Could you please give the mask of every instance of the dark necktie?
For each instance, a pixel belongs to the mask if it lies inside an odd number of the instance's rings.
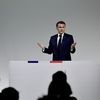
[[[61,41],[62,35],[59,35],[59,39],[57,48],[58,54],[58,60],[60,60],[60,56],[61,48]]]

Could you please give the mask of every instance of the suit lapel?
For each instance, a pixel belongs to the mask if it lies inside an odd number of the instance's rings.
[[[62,46],[66,46],[64,45],[66,44],[68,40],[67,35],[65,32],[63,38],[62,42]]]
[[[65,32],[62,40],[62,45],[63,45],[66,39],[65,40],[66,36],[65,38]]]
[[[55,45],[57,48],[57,41],[58,33],[55,37]]]

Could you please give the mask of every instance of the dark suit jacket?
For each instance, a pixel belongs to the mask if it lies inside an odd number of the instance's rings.
[[[60,52],[58,54],[57,44],[57,40],[58,34],[57,34],[53,36],[51,36],[49,43],[49,44],[48,48],[44,48],[46,49],[42,52],[49,54],[52,54],[53,52],[53,60],[71,60],[71,54],[69,53],[74,53],[75,51],[75,47],[72,52],[71,50],[71,44],[74,43],[73,36],[69,34],[65,33],[64,34],[61,46]],[[59,54],[59,58],[58,56]]]

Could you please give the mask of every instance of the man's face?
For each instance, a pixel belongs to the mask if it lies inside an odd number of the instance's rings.
[[[65,31],[65,26],[67,25],[63,24],[60,24],[60,22],[56,28],[59,34],[60,33],[64,33]]]

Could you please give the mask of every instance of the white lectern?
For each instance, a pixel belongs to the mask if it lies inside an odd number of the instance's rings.
[[[49,85],[52,79],[52,74],[60,70],[65,72],[67,75],[67,80],[70,85],[73,92],[73,96],[74,96],[79,100],[100,100],[100,67],[97,63],[90,61],[66,61],[55,63],[51,63],[48,61],[44,61],[32,62],[28,63],[28,61],[11,61],[10,64],[10,71],[9,69],[10,74],[10,78],[9,82],[10,86],[14,87],[18,90],[20,94],[20,99],[18,100],[37,100],[37,98],[43,96],[41,95],[47,94],[48,88]]]

